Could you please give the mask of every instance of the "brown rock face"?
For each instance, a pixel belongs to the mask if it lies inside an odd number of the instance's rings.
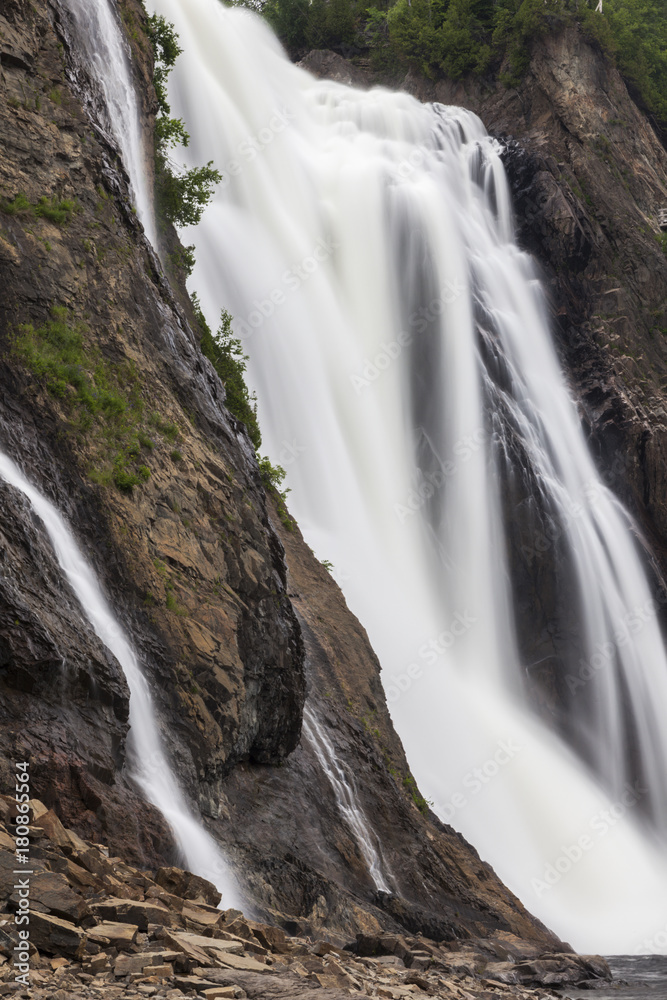
[[[5,44],[23,55],[2,56],[0,195],[5,206],[22,193],[29,208],[0,213],[0,264],[3,403],[0,409],[0,443],[64,512],[138,645],[147,673],[153,676],[160,713],[174,721],[164,728],[179,771],[206,812],[217,808],[206,789],[239,759],[278,762],[298,741],[304,688],[300,631],[285,591],[281,548],[269,525],[256,463],[244,434],[223,407],[224,390],[201,355],[128,205],[126,181],[108,166],[117,156],[91,128],[68,74],[71,66],[46,5],[14,4],[4,8],[0,26]],[[122,673],[92,634],[62,579],[42,530],[22,498],[2,484],[3,516],[0,526],[0,704],[3,760],[16,760],[12,721],[20,724],[19,755],[33,754],[33,789],[67,821],[92,836],[107,831],[132,855],[147,861],[169,858],[170,839],[161,819],[140,804],[124,773],[129,694]],[[138,371],[131,401],[149,482],[130,493],[94,484],[112,468],[117,447],[100,426],[82,434],[75,408],[44,389],[44,381],[23,366],[11,346],[26,324],[42,325],[61,306],[71,326],[78,323],[90,369],[101,363],[118,385]],[[72,201],[76,208],[64,225],[34,214],[41,197]],[[151,68],[137,61],[137,77]]]

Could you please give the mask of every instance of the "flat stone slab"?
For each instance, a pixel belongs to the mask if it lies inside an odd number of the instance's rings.
[[[104,921],[87,931],[88,938],[96,943],[104,944],[108,941],[112,946],[122,949],[131,945],[135,942],[139,929],[137,925],[120,922]]]

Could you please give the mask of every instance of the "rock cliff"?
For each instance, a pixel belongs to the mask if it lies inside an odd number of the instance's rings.
[[[169,282],[130,206],[119,157],[86,98],[86,80],[69,49],[66,21],[57,1],[4,0],[0,5],[0,385],[0,444],[68,519],[137,650],[151,685],[167,749],[183,786],[233,864],[258,916],[306,933],[317,931],[339,941],[358,934],[401,929],[447,941],[509,932],[537,943],[542,950],[562,950],[562,945],[533,919],[463,839],[437,821],[420,797],[388,715],[375,656],[332,579],[315,560],[295,528],[289,532],[267,499],[252,448],[243,427],[224,409],[225,389],[200,351],[188,319],[192,310],[177,273]],[[41,526],[14,491],[3,485],[0,537],[0,784],[10,792],[16,757],[30,760],[34,794],[81,837],[108,845],[114,855],[151,870],[176,859],[164,818],[143,803],[127,775],[128,691],[120,668],[89,630],[55,563]],[[341,816],[312,744],[301,735],[305,693],[332,739],[375,830],[395,892],[379,893]],[[123,0],[122,7],[149,133],[155,105],[142,7],[133,0]]]

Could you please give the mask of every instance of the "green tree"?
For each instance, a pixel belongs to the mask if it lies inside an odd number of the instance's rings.
[[[202,352],[211,362],[225,387],[227,409],[235,416],[244,423],[255,449],[261,446],[261,436],[257,416],[256,396],[250,393],[245,380],[248,358],[244,351],[240,340],[234,337],[231,326],[232,318],[228,311],[223,309],[217,335],[213,334],[204,316],[197,296],[193,295],[192,300],[200,331]]]
[[[220,182],[221,176],[211,161],[202,167],[179,170],[173,166],[169,158],[169,150],[179,146],[188,147],[189,137],[183,121],[172,117],[167,95],[167,85],[168,77],[182,51],[174,26],[161,15],[151,15],[147,22],[148,34],[153,48],[155,61],[153,80],[158,102],[158,113],[155,126],[155,150],[156,202],[158,221],[168,222],[181,227],[198,224],[206,205],[210,202],[215,185]],[[194,265],[193,249],[189,246],[181,257],[185,270],[190,273]]]
[[[667,8],[663,0],[605,0],[604,11],[616,52],[618,66],[646,108],[659,118],[663,126],[667,126]]]

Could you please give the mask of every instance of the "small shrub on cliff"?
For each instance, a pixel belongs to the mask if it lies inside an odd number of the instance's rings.
[[[111,365],[89,341],[85,324],[73,321],[64,307],[54,307],[48,320],[40,326],[25,324],[20,326],[13,341],[12,352],[50,395],[59,400],[70,419],[70,429],[79,435],[90,457],[90,474],[92,479],[102,485],[115,484],[121,491],[130,491],[150,478],[150,468],[140,462],[142,441],[148,439],[141,429],[144,413],[140,378],[135,368],[129,363]]]
[[[42,196],[36,205],[34,210],[37,217],[42,217],[59,225],[63,225],[69,222],[73,214],[79,210],[79,207],[75,201],[66,199],[62,200],[55,198],[49,198]]]
[[[159,108],[155,129],[156,203],[158,219],[180,227],[198,224],[201,219],[204,209],[211,199],[215,185],[220,182],[221,176],[211,161],[202,167],[181,170],[173,164],[168,155],[170,150],[179,146],[188,147],[189,137],[183,121],[172,117],[167,95],[167,79],[182,50],[174,26],[161,15],[151,15],[147,22],[149,38],[153,47],[155,62],[153,81]],[[191,247],[187,247],[183,261],[184,268],[190,273],[194,264]]]
[[[23,192],[20,192],[11,200],[2,199],[0,203],[0,210],[4,213],[9,215],[32,214],[32,205]]]
[[[287,496],[290,490],[281,488],[287,473],[282,466],[274,466],[268,457],[264,456],[258,458],[258,462],[260,473],[265,489],[272,494],[275,500],[282,523],[288,530],[293,531],[293,526],[286,505]]]
[[[419,793],[417,784],[411,774],[403,778],[403,785],[411,797],[414,803],[422,814],[426,815],[429,811],[430,803]]]
[[[19,216],[23,215],[32,217],[45,218],[59,225],[63,225],[69,222],[75,212],[79,211],[79,207],[76,201],[67,199],[59,199],[55,196],[49,197],[44,195],[35,203],[30,202],[23,192],[19,192],[11,201],[7,200],[0,201],[0,210],[6,214]]]
[[[203,314],[196,294],[192,299],[200,330],[202,353],[210,360],[225,387],[226,393],[226,405],[230,412],[245,424],[254,447],[258,449],[262,443],[257,416],[256,397],[249,391],[245,381],[248,357],[244,352],[241,341],[233,337],[231,326],[232,317],[226,310],[222,310],[220,326],[214,336]]]
[[[192,297],[193,308],[197,319],[201,338],[200,344],[202,352],[211,362],[226,389],[226,405],[230,412],[244,423],[256,451],[261,447],[261,435],[257,415],[256,395],[250,393],[245,380],[248,358],[239,339],[233,337],[231,325],[232,317],[225,309],[221,314],[221,322],[216,335],[212,333],[204,315],[196,292]],[[259,472],[266,490],[274,496],[282,522],[291,531],[293,527],[286,505],[286,497],[290,490],[281,488],[286,475],[285,470],[280,466],[273,466],[268,457],[258,457]]]

